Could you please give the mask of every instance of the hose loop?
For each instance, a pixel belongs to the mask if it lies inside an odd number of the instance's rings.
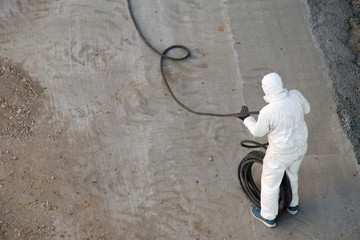
[[[164,50],[161,56],[161,58],[164,58],[176,61],[179,61],[184,60],[190,57],[190,49],[183,45],[172,45]],[[174,49],[181,49],[185,51],[186,53],[187,54],[183,57],[173,57],[166,55],[169,52]]]
[[[266,143],[262,144],[258,142],[250,140],[242,140],[240,143],[242,147],[249,148],[249,149],[256,148],[262,148],[266,150],[268,145],[270,144],[268,143]]]

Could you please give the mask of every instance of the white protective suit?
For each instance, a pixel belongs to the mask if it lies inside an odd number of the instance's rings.
[[[304,120],[304,114],[310,113],[310,106],[308,102],[299,91],[295,90],[287,91],[283,86],[281,77],[275,73],[270,73],[262,78],[262,87],[265,94],[264,99],[269,104],[262,108],[259,114],[257,122],[251,115],[244,120],[244,124],[255,137],[261,137],[268,133],[268,138],[269,144],[263,162],[263,166],[261,180],[261,216],[267,220],[271,220],[275,219],[278,213],[279,189],[285,170],[290,180],[292,191],[292,201],[289,206],[293,207],[298,205],[298,171],[307,149],[307,143],[308,133],[307,126]]]

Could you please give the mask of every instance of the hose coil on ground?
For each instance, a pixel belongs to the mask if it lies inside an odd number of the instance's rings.
[[[260,199],[261,193],[254,180],[252,174],[252,168],[254,163],[262,165],[265,154],[264,152],[255,150],[248,153],[243,159],[240,163],[238,169],[238,177],[242,188],[244,192],[252,203],[259,207],[260,207]],[[292,194],[290,182],[288,176],[284,172],[284,176],[280,186],[279,203],[279,212],[289,207],[292,199]],[[261,147],[265,149],[268,144],[260,144],[260,143],[248,140],[241,141],[241,146],[248,148],[256,148]]]

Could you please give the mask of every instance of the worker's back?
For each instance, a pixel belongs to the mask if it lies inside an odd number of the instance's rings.
[[[308,113],[310,109],[309,105],[305,99],[299,91],[295,90],[288,92],[286,90],[282,97],[272,101],[267,105],[261,111],[269,125],[269,136],[268,134],[269,146],[273,152],[286,153],[291,153],[299,151],[303,154],[306,150],[308,133],[307,126],[304,120],[304,113]]]

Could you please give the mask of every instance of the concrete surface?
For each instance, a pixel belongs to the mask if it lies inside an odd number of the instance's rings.
[[[175,93],[188,105],[198,110],[218,112],[237,112],[244,103],[253,111],[264,106],[260,81],[263,75],[274,70],[282,76],[287,88],[300,90],[310,102],[313,111],[306,118],[309,128],[309,150],[300,171],[300,213],[294,217],[284,213],[278,218],[278,226],[270,231],[250,215],[251,204],[241,190],[237,178],[237,166],[248,151],[239,147],[240,140],[252,138],[239,119],[221,119],[195,116],[180,109],[167,93],[159,73],[159,57],[151,52],[140,40],[129,17],[125,0],[100,1],[96,0],[50,1],[0,1],[0,56],[23,64],[24,68],[45,87],[48,98],[46,108],[53,116],[50,122],[56,128],[66,127],[66,139],[61,143],[70,158],[71,166],[66,174],[92,180],[81,184],[100,201],[94,208],[103,218],[112,234],[108,239],[356,239],[360,234],[359,214],[360,190],[358,171],[353,151],[340,126],[335,112],[325,64],[317,43],[311,35],[308,10],[304,0],[184,0],[132,1],[136,16],[149,39],[161,50],[174,43],[188,46],[192,51],[192,58],[183,63],[169,63],[169,73]],[[80,232],[89,213],[85,211],[82,215],[53,214],[52,221],[58,232]],[[69,183],[65,188],[71,193],[74,186]],[[56,234],[50,239],[61,239],[60,234]],[[85,233],[78,238],[87,237]]]

